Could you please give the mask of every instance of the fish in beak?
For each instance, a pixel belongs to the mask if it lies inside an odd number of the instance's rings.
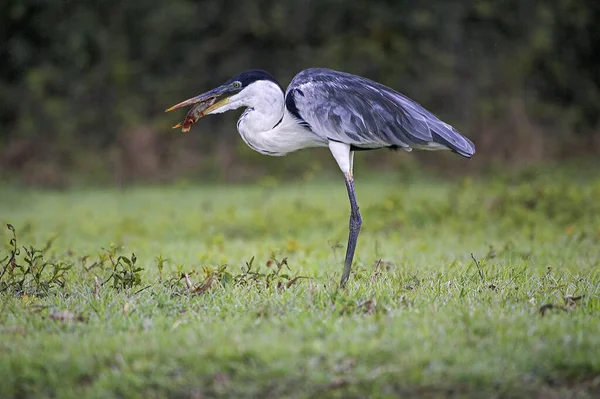
[[[192,128],[190,127],[207,114],[207,110],[214,104],[216,100],[214,97],[205,101],[202,101],[191,108],[187,114],[183,122],[181,122],[172,127],[174,129],[182,128],[182,132],[187,132]]]
[[[230,91],[228,87],[221,86],[208,92],[181,102],[167,109],[165,112],[169,112],[177,109],[191,105],[194,105],[187,114],[184,120],[172,127],[173,129],[182,128],[182,132],[188,132],[193,124],[211,112],[229,103]]]

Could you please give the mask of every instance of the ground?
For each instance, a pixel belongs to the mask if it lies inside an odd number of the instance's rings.
[[[268,180],[252,185],[207,185],[183,183],[169,186],[69,190],[57,192],[2,188],[0,206],[1,235],[0,270],[0,397],[367,397],[595,397],[600,396],[600,178],[558,168],[531,169],[488,177],[445,179],[402,179],[400,175],[378,176],[356,174],[357,193],[364,221],[348,289],[338,290],[347,235],[349,209],[342,177],[280,184]],[[13,233],[4,224],[14,226],[19,254],[11,261]]]

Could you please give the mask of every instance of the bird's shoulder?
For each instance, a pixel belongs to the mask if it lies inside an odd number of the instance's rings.
[[[378,83],[357,75],[326,68],[310,68],[302,71],[295,75],[295,76],[290,83],[286,91],[286,95],[296,89],[302,90],[303,87],[310,87],[319,90],[325,90],[329,87],[338,86],[343,86],[347,87],[359,84],[364,87],[366,85],[379,86],[383,86]]]

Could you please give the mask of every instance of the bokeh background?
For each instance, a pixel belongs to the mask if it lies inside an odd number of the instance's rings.
[[[326,149],[302,151],[283,160],[255,154],[242,143],[235,129],[236,112],[205,118],[187,135],[169,128],[186,114],[164,114],[164,108],[216,86],[231,76],[249,68],[264,68],[276,76],[284,86],[302,69],[319,65],[366,76],[388,85],[412,97],[475,141],[478,153],[470,162],[450,154],[373,152],[356,158],[361,168],[443,171],[447,173],[475,173],[495,167],[597,156],[600,151],[600,5],[597,0],[427,0],[423,1],[311,0],[201,1],[113,0],[85,1],[3,0],[0,13],[0,178],[28,186],[65,187],[76,184],[118,184],[188,180],[238,181],[266,177],[308,177],[322,173],[338,173]]]

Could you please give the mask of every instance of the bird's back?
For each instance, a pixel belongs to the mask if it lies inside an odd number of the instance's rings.
[[[313,68],[302,71],[295,76],[286,92],[286,109],[316,134],[328,140],[350,144],[356,149],[371,149],[385,147],[391,147],[431,149],[449,149],[465,157],[470,157],[476,152],[473,143],[448,124],[440,120],[420,105],[402,94],[382,84],[359,76],[324,68]]]

